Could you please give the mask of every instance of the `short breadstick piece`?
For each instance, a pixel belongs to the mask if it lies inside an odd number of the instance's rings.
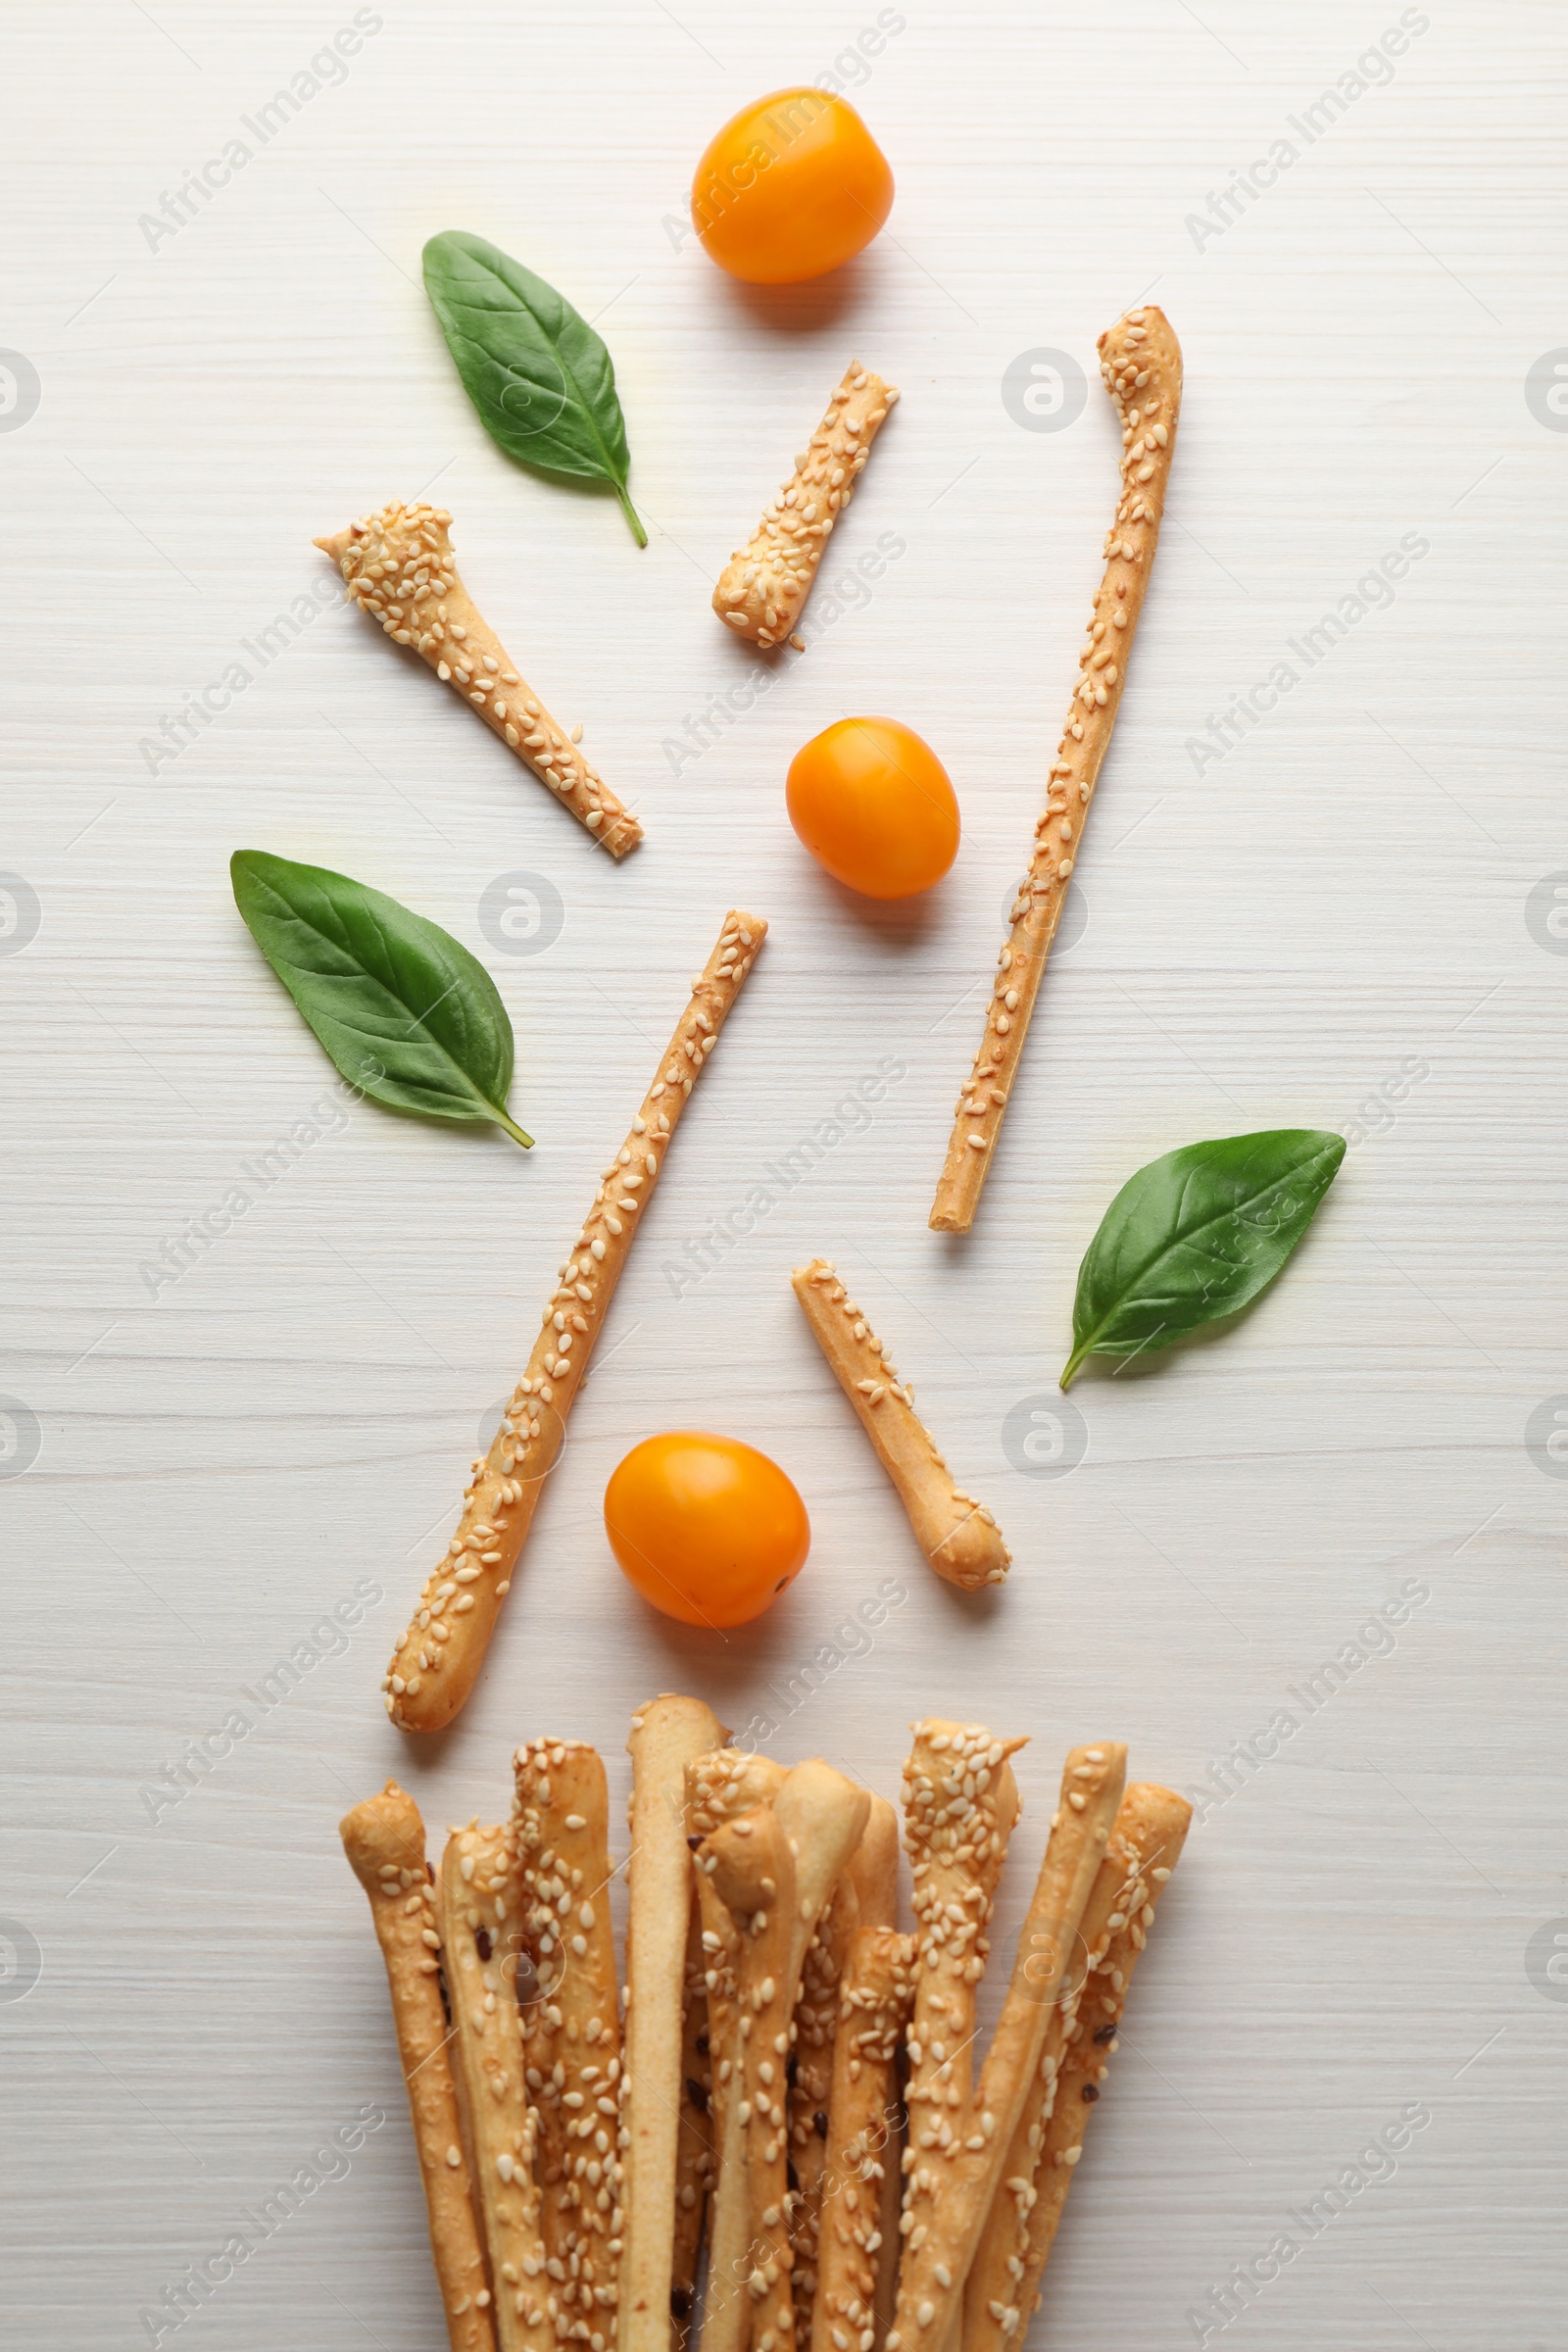
[[[1079,1924],[1108,1843],[1125,1779],[1125,1747],[1104,1742],[1068,1751],[1060,1796],[1031,1905],[1021,1928],[1008,1990],[972,2103],[955,2112],[950,2090],[951,2062],[921,2034],[907,2093],[910,2138],[902,2221],[906,2240],[889,2352],[940,2352],[959,2320],[967,2275],[994,2200],[1019,2113],[1038,2068],[1049,2017],[1072,1972]],[[937,1922],[935,1939],[922,1917],[921,1969],[942,1968],[942,1945],[962,1936],[950,1918]]]
[[[569,732],[543,707],[463,587],[451,547],[449,511],[395,502],[315,544],[337,563],[353,602],[373,616],[396,642],[412,647],[463,698],[617,859],[642,839],[642,827],[585,759]]]
[[[791,1841],[775,1807],[765,1805],[719,1826],[697,1849],[696,1864],[729,1911],[738,1930],[739,2011],[730,2123],[740,2132],[747,2191],[747,2294],[751,2305],[750,2339],[759,2352],[794,2352],[795,2334],[788,2216],[787,2077],[793,1993],[791,1955],[797,1907],[797,1869]]]
[[[899,1377],[884,1347],[827,1259],[817,1258],[791,1273],[793,1288],[823,1354],[858,1417],[894,1486],[930,1565],[943,1580],[967,1592],[1004,1582],[1011,1557],[991,1511],[954,1485],[942,1453],[914,1411],[911,1384]]]
[[[829,2108],[817,2257],[817,2284],[810,2342],[811,2352],[872,2352],[877,2340],[877,2291],[885,2255],[897,2255],[897,2230],[889,2247],[884,2240],[883,2184],[890,2170],[896,2176],[894,2115],[898,2105],[897,2057],[912,2009],[916,1938],[878,1927],[860,1929],[853,1939],[840,1989],[840,2016]]]
[[[448,2028],[440,1985],[439,1937],[425,1851],[425,1830],[417,1806],[393,1781],[381,1794],[355,1807],[339,1825],[345,1852],[368,1897],[385,1966],[427,2211],[432,2252],[452,2352],[494,2352],[490,2295],[447,2049]]]
[[[623,2217],[617,2352],[667,2352],[670,2334],[682,2061],[682,2010],[691,1876],[685,1818],[685,1773],[689,1762],[722,1742],[726,1731],[702,1701],[666,1693],[645,1704],[633,1718],[628,1742],[632,1768],[621,2142]]]
[[[1128,1787],[1080,1927],[1088,1959],[1083,1980],[1051,2013],[1042,2059],[1023,2107],[965,2291],[962,2352],[1015,2352],[1035,2304],[1092,2107],[1098,2101],[1134,1964],[1147,1938],[1156,1903],[1182,1849],[1193,1810],[1187,1800],[1155,1784]]]
[[[618,2000],[609,1891],[608,1794],[604,1763],[590,1744],[539,1738],[516,1750],[514,1831],[520,1863],[526,1942],[538,1972],[540,1991],[527,2051],[527,2089],[539,2117],[536,2167],[544,2242],[566,2330],[584,2322],[589,2332],[612,2339],[620,2235],[618,2132],[620,2069]]]
[[[1176,336],[1160,309],[1147,305],[1130,312],[1099,339],[1102,371],[1122,426],[1121,488],[1105,547],[1105,571],[1094,601],[1069,715],[1052,767],[1045,813],[1038,820],[1029,873],[1012,907],[1009,935],[1001,952],[981,1046],[956,1107],[956,1121],[929,1222],[933,1231],[969,1231],[980,1199],[1076,858],[1084,824],[1114,723],[1158,536],[1174,444],[1182,390],[1182,356]]]
[[[745,548],[737,551],[722,573],[712,599],[713,610],[736,634],[765,649],[793,632],[836,520],[850,503],[855,482],[865,464],[870,444],[900,393],[878,376],[851,363],[792,477],[765,511],[758,530]]]
[[[442,1562],[425,1581],[413,1621],[399,1641],[382,1686],[392,1722],[408,1732],[437,1732],[453,1719],[473,1688],[566,1420],[637,1229],[696,1076],[706,1067],[767,928],[761,918],[731,910],[622,1147],[606,1167],[593,1204],[544,1310],[541,1333],[490,1448],[465,1493],[463,1516]]]
[[[508,1828],[481,1829],[476,1822],[451,1836],[444,1851],[439,1882],[440,1937],[447,1970],[459,2102],[465,2119],[495,2290],[496,2329],[500,2352],[553,2352],[556,2334],[546,2307],[550,2291],[534,2169],[537,2118],[526,2096],[515,1977],[521,1942],[522,1891],[515,1845]]]

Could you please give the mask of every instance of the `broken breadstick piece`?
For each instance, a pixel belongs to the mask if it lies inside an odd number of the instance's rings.
[[[642,827],[576,747],[581,728],[565,729],[543,706],[463,587],[451,547],[449,511],[391,502],[380,511],[314,543],[335,561],[348,586],[349,600],[370,614],[396,642],[412,647],[459,694],[617,859],[642,839]]]
[[[795,628],[834,524],[851,500],[854,484],[865,464],[870,444],[900,393],[880,377],[851,363],[792,477],[765,510],[760,526],[746,547],[737,551],[722,573],[712,599],[713,611],[738,635],[765,649],[788,637]]]
[[[1104,1742],[1070,1750],[1039,1880],[1020,1933],[1009,1987],[977,2088],[966,2103],[945,2049],[923,2031],[918,1993],[907,2100],[910,2136],[902,2227],[907,2233],[889,2352],[943,2352],[950,2331],[958,2328],[966,2278],[1002,2176],[1016,2121],[1038,2067],[1050,2015],[1072,1972],[1079,1923],[1105,1851],[1124,1786],[1126,1749],[1118,1743]],[[965,1970],[964,1927],[922,1913],[921,1978]],[[964,1806],[969,1776],[978,1788],[993,1753],[1001,1760],[1003,1743],[993,1742],[980,1762],[950,1772],[933,1793]]]
[[[718,1746],[728,1734],[703,1701],[664,1693],[644,1705],[633,1718],[627,1744],[632,1763],[621,2141],[623,2221],[616,2352],[667,2352],[670,2335],[682,2062],[682,2001],[692,1879],[685,1816],[685,1769],[696,1757]]]
[[[516,1750],[514,1832],[520,1864],[524,1931],[541,1985],[527,2050],[527,2089],[538,2116],[535,2173],[541,2195],[541,2230],[559,2314],[558,2333],[612,2336],[621,2226],[618,2136],[620,2069],[618,2000],[609,1894],[608,1795],[604,1763],[590,1744],[572,1740],[537,1739]]]
[[[567,1418],[645,1207],[657,1184],[671,1137],[698,1075],[707,1065],[767,928],[762,919],[732,909],[622,1146],[606,1167],[592,1207],[545,1307],[540,1335],[495,1438],[466,1490],[462,1519],[439,1566],[425,1581],[413,1621],[396,1645],[382,1688],[391,1721],[410,1733],[440,1731],[457,1714],[474,1685]]]
[[[1127,1788],[1080,1927],[1087,1957],[1084,1976],[1051,2012],[1045,2046],[1022,2110],[965,2288],[962,2352],[1015,2352],[1033,2309],[1093,2106],[1100,2097],[1133,1968],[1150,1930],[1155,1905],[1183,1847],[1193,1809],[1186,1799],[1154,1784]]]
[[[472,2154],[473,2174],[495,2290],[495,2322],[500,2352],[554,2352],[556,2334],[546,2304],[551,2292],[534,2172],[537,2121],[525,2088],[515,1977],[521,1947],[522,1888],[515,1844],[509,1828],[481,1829],[476,1822],[451,1835],[443,1855],[438,1893],[441,1946],[447,1969],[456,2063],[455,2082]]]
[[[1099,339],[1102,374],[1123,430],[1119,498],[1105,545],[1105,570],[1094,602],[1067,721],[1049,777],[1046,810],[1037,823],[1029,873],[1011,908],[1009,934],[1000,954],[982,1043],[961,1095],[929,1223],[936,1232],[966,1233],[976,1212],[1080,846],[1083,828],[1116,716],[1157,541],[1173,451],[1182,390],[1182,356],[1176,336],[1160,309],[1146,305],[1130,312]]]
[[[991,1511],[955,1487],[940,1450],[914,1411],[911,1384],[900,1379],[884,1348],[827,1259],[817,1258],[791,1273],[792,1285],[815,1339],[889,1475],[930,1565],[943,1580],[967,1592],[1004,1583],[1011,1557]]]
[[[495,2352],[485,2258],[476,2222],[456,2094],[447,2054],[448,2029],[440,1983],[439,1936],[425,1850],[424,1825],[415,1801],[390,1780],[382,1793],[353,1808],[339,1825],[346,1855],[368,1897],[385,1967],[428,2217],[431,2248],[452,2352]]]
[[[738,1931],[737,1972],[739,1998],[730,2109],[731,2129],[739,2132],[747,2192],[747,2274],[744,2286],[751,2305],[750,2341],[757,2347],[766,2338],[770,2352],[792,2352],[795,2340],[788,2219],[787,2076],[793,1992],[790,1959],[797,1903],[797,1872],[790,1839],[774,1807],[766,1805],[720,1825],[697,1849],[696,1862],[729,1911]]]
[[[889,2246],[884,2233],[883,2187],[889,2172],[897,2179],[898,2054],[912,2009],[916,1939],[881,1926],[856,1932],[840,1986],[840,2012],[828,2114],[810,2352],[871,2352],[878,2339],[876,2290],[888,2257],[897,2257],[897,2227]]]

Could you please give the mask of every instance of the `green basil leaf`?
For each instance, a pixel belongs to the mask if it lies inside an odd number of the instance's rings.
[[[569,477],[607,479],[613,487],[639,546],[647,546],[647,535],[628,497],[629,452],[612,359],[602,339],[562,295],[527,269],[477,235],[448,230],[430,239],[422,250],[424,282],[461,378],[486,428],[506,453],[530,466]]]
[[[396,1108],[450,1120],[494,1122],[526,1149],[533,1143],[504,1108],[514,1070],[514,1037],[505,1006],[486,969],[453,936],[391,898],[341,873],[256,851],[239,851],[230,859],[236,905],[258,944],[341,1074],[373,1100]]]
[[[1326,1130],[1279,1130],[1201,1142],[1167,1154],[1135,1173],[1108,1207],[1080,1268],[1074,1307],[1074,1348],[1059,1381],[1063,1390],[1091,1353],[1128,1355],[1166,1348],[1200,1326],[1244,1308],[1278,1274],[1304,1233],[1345,1155],[1346,1139]]]

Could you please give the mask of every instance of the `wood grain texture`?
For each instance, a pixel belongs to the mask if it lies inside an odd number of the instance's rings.
[[[1363,61],[1402,15],[1323,7],[802,1],[785,18],[711,0],[493,1],[437,20],[380,0],[381,30],[263,143],[245,130],[355,14],[70,0],[11,26],[3,171],[8,263],[0,344],[25,357],[40,402],[0,435],[10,587],[0,1051],[9,1139],[0,1389],[25,1408],[0,1484],[11,1603],[1,1755],[0,2101],[8,2298],[19,2339],[57,2352],[148,2342],[140,2315],[323,2151],[317,2183],[177,2331],[181,2352],[417,2352],[440,2339],[380,1964],[334,1823],[393,1771],[442,1825],[499,1817],[517,1740],[544,1729],[602,1748],[619,1821],[629,1707],[654,1689],[697,1691],[773,1754],[819,1754],[894,1795],[911,1716],[934,1712],[1034,1734],[998,1921],[1006,1950],[1068,1743],[1113,1731],[1132,1772],[1200,1794],[1050,2272],[1034,2343],[1156,2352],[1413,2101],[1431,2109],[1390,2177],[1371,2180],[1214,2342],[1525,2352],[1559,2333],[1567,2007],[1547,1976],[1568,1746],[1561,1700],[1567,1488],[1546,1452],[1554,1398],[1568,1396],[1560,1072],[1568,959],[1547,924],[1565,872],[1558,580],[1568,442],[1551,413],[1561,315],[1560,124],[1568,35],[1549,10],[1434,8],[1393,59]],[[693,938],[731,904],[762,906],[768,946],[719,1088],[700,1089],[541,1506],[529,1566],[472,1703],[442,1746],[407,1755],[374,1691],[416,1569],[482,1447],[605,1140],[616,1132],[694,967]],[[1097,577],[1115,427],[1091,380],[1082,414],[1026,430],[1004,404],[1013,366],[1064,353],[1087,376],[1105,321],[1141,297],[1167,311],[1186,354],[1181,456],[1135,667],[979,1230],[951,1245],[925,1229],[936,1168]],[[518,1040],[514,1105],[539,1147],[335,1108],[331,1075],[232,908],[229,853],[252,844],[360,874],[454,930],[495,972]],[[1053,1426],[1075,1274],[1101,1211],[1126,1175],[1179,1143],[1253,1126],[1353,1129],[1355,1148],[1287,1278],[1233,1329],[1119,1374],[1095,1367]],[[438,498],[520,667],[647,828],[622,869],[420,674],[332,603],[322,523],[396,495]],[[418,283],[424,238],[444,226],[490,235],[560,286],[610,341],[627,413],[640,554],[613,502],[514,468],[486,438]],[[748,294],[681,232],[689,170],[716,125],[753,95],[837,68],[888,153],[900,185],[888,231],[840,283]],[[655,1620],[625,1592],[602,1534],[604,1481],[640,1438],[669,1425],[716,1426],[760,1446],[797,1478],[813,1519],[812,1562],[777,1609],[722,1643]],[[818,1250],[920,1374],[955,1478],[994,1505],[1015,1553],[995,1601],[957,1597],[929,1577],[789,1295],[787,1269]],[[956,869],[928,905],[861,906],[795,843],[782,808],[788,758],[833,719],[887,712],[944,759],[964,810]],[[904,394],[806,609],[809,650],[768,657],[727,641],[708,598],[803,425],[857,355]],[[256,150],[193,218],[149,248],[142,216],[237,135]],[[244,1186],[246,1212],[150,1290],[164,1243]],[[150,768],[140,747],[207,687],[187,747]],[[329,2138],[370,2106],[387,2118],[345,2160]],[[1288,141],[1276,183],[1220,200]]]

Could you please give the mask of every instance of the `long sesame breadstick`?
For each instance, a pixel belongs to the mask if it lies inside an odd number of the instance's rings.
[[[617,859],[641,840],[643,829],[518,673],[504,646],[473,604],[460,579],[451,546],[449,511],[392,502],[376,513],[314,543],[334,560],[349,587],[349,599],[379,621],[385,633],[416,651],[442,681],[451,684],[520,760]]]
[[[683,1984],[681,2081],[675,2183],[675,2204],[670,2295],[671,2336],[676,2352],[682,2352],[690,2339],[700,2257],[710,2197],[716,2180],[717,2157],[710,2104],[710,2037],[701,1917],[694,1886],[690,1899]]]
[[[621,2141],[623,2219],[616,2352],[667,2352],[670,2335],[682,2062],[682,2008],[692,1874],[685,1814],[685,1769],[697,1756],[716,1747],[728,1735],[702,1700],[663,1693],[641,1707],[632,1720],[627,1745],[632,1759]]]
[[[965,2112],[962,2079],[954,2086],[952,2062],[923,2032],[918,1995],[907,2096],[911,2139],[902,2220],[907,2236],[888,2352],[943,2352],[950,2329],[957,2328],[967,2274],[991,2208],[1019,2113],[1038,2066],[1049,2015],[1069,1976],[1079,1922],[1107,1844],[1125,1780],[1125,1747],[1108,1742],[1068,1751],[1060,1797],[1032,1901],[1021,1930],[1011,1982],[976,2091]],[[942,1972],[954,1922],[922,1916],[920,1974]],[[975,1771],[957,1782],[964,1802],[970,1777],[978,1799],[981,1772]],[[960,2090],[956,2114],[950,2091]]]
[[[593,1204],[543,1312],[543,1328],[496,1436],[466,1491],[463,1515],[443,1560],[425,1581],[413,1621],[398,1642],[382,1686],[391,1720],[407,1732],[438,1732],[456,1715],[473,1687],[592,1349],[687,1098],[710,1055],[767,928],[761,918],[731,910],[621,1150],[606,1168]]]
[[[800,1990],[794,2014],[794,2074],[788,2095],[790,2162],[793,2170],[790,2236],[793,2254],[792,2283],[798,2336],[808,2340],[817,2286],[817,2262],[828,2126],[843,1973],[859,1921],[859,1896],[847,1867],[821,1916],[804,1961]]]
[[[900,2237],[898,2229],[902,2188],[903,2106],[897,2094],[897,2069],[893,2069],[876,2193],[878,2244],[872,2248],[874,2279],[874,2322],[879,2345],[892,2324],[896,2295]],[[897,1929],[900,1827],[897,1808],[874,1793],[865,1830],[847,1869],[858,1898],[860,1929]]]
[[[810,2352],[872,2352],[878,2338],[877,2291],[885,2255],[897,2255],[896,2226],[889,2245],[881,2193],[888,2176],[898,2179],[893,2114],[898,2102],[897,2059],[912,2008],[916,1940],[887,1928],[860,1928],[853,1940],[840,1990],[840,2015],[829,2107]]]
[[[368,1897],[385,1967],[428,2217],[431,2248],[452,2352],[494,2352],[491,2301],[447,2047],[448,2028],[440,1984],[439,1943],[421,1817],[414,1800],[389,1780],[383,1793],[355,1807],[339,1825],[346,1855]]]
[[[483,1829],[475,1822],[448,1838],[437,1886],[441,1942],[448,1973],[456,2085],[472,2154],[474,2180],[495,2288],[496,2329],[500,2352],[554,2352],[555,2334],[546,2305],[550,2290],[534,2173],[537,2116],[526,2095],[515,1984],[515,1959],[521,1922],[522,1890],[515,1843],[509,1827]]]
[[[878,376],[851,363],[793,475],[765,511],[758,530],[723,570],[711,601],[714,612],[740,636],[765,649],[788,637],[795,628],[836,520],[850,503],[856,479],[865,464],[870,444],[900,393]]]
[[[738,1994],[734,1967],[738,1947],[727,1910],[702,1874],[694,1875],[705,1965],[705,1989],[709,2003],[710,2068],[710,2104],[715,2147],[721,2146],[728,2097]],[[773,1800],[786,1776],[784,1767],[764,1755],[727,1747],[700,1756],[686,1767],[686,1838],[692,1847],[724,1822]]]
[[[709,2013],[710,2060],[709,2112],[715,2159],[708,2282],[701,2340],[702,2352],[740,2352],[748,2336],[749,2201],[744,2132],[734,2114],[741,2002],[742,1936],[707,1873],[694,1873],[700,1911]],[[766,1756],[726,1748],[693,1759],[686,1770],[686,1825],[688,1843],[695,1847],[725,1824],[772,1800],[785,1779],[784,1768]]]
[[[609,1893],[608,1794],[604,1763],[590,1744],[541,1738],[516,1750],[514,1831],[520,1862],[525,1934],[545,1989],[528,2041],[527,2088],[539,2119],[536,2158],[544,2246],[565,2324],[612,2337],[620,2236],[618,2133],[620,2070],[618,1999]]]
[[[977,1209],[1077,855],[1077,847],[1117,713],[1135,634],[1156,547],[1174,445],[1182,388],[1182,359],[1178,340],[1160,309],[1147,305],[1129,313],[1099,339],[1102,375],[1123,428],[1120,494],[1105,547],[1106,565],[1093,608],[1068,719],[1052,767],[1045,814],[1038,820],[1029,875],[1012,908],[1009,936],[1001,953],[981,1045],[962,1094],[929,1222],[935,1232],[967,1232]]]
[[[965,2290],[962,2352],[1006,2352],[1020,2341],[1038,2293],[1092,2107],[1099,2097],[1130,1979],[1163,1886],[1179,1858],[1193,1811],[1188,1801],[1156,1784],[1128,1787],[1080,1927],[1088,1962],[1083,1979],[1052,2011],[1041,2062],[1024,2103]]]
[[[794,1985],[790,1962],[798,1898],[797,1865],[792,1843],[775,1806],[764,1805],[722,1824],[697,1847],[696,1863],[731,1915],[738,1934],[737,1973],[739,2000],[727,2134],[742,2154],[746,2191],[747,2236],[743,2292],[750,2307],[750,2342],[760,2352],[794,2352],[795,2328],[788,2221],[788,2146],[786,2089]]]
[[[941,1452],[914,1411],[911,1383],[900,1380],[882,1342],[874,1334],[828,1260],[818,1258],[792,1272],[791,1282],[815,1339],[890,1477],[929,1563],[941,1579],[967,1592],[1004,1583],[1011,1556],[989,1510],[954,1485]]]

